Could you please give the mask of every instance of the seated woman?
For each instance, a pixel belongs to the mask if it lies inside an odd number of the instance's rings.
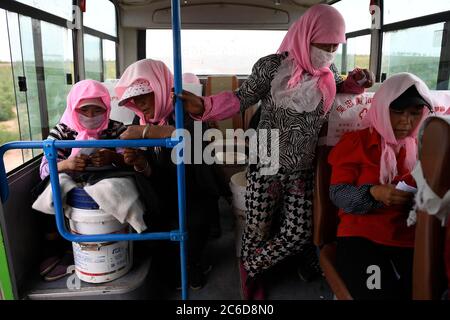
[[[417,160],[417,134],[420,123],[432,109],[432,100],[427,86],[417,77],[408,73],[400,73],[386,80],[374,96],[372,106],[364,120],[368,128],[358,131],[345,134],[329,155],[329,162],[332,167],[330,198],[339,209],[340,220],[337,232],[337,269],[354,299],[411,299],[414,235],[415,229],[407,226],[407,217],[413,203],[413,193],[397,190],[396,185],[402,181],[411,186],[416,185],[410,173]]]
[[[109,92],[101,83],[93,80],[84,80],[75,84],[70,91],[67,98],[67,107],[59,123],[52,129],[47,139],[59,140],[117,139],[126,128],[122,123],[109,119],[111,109]],[[45,215],[42,219],[46,233],[45,258],[40,268],[40,274],[48,281],[56,280],[66,275],[67,268],[72,262],[73,257],[70,251],[70,243],[61,239],[56,231],[54,217]],[[62,173],[75,174],[83,172],[87,166],[101,167],[110,165],[121,166],[125,165],[123,156],[114,150],[106,149],[101,149],[90,155],[84,154],[77,148],[72,149],[58,149],[57,164],[58,172]],[[40,168],[40,175],[43,182],[40,187],[46,187],[49,174],[49,165],[47,159],[43,156]]]
[[[134,125],[130,127],[121,135],[121,139],[135,139],[155,137],[165,138],[170,137],[174,129],[174,109],[171,90],[173,86],[173,75],[163,62],[149,59],[145,59],[134,63],[126,69],[115,89],[119,100],[119,104],[131,109],[136,115]],[[189,279],[191,288],[200,289],[205,283],[204,273],[210,267],[203,267],[201,263],[203,251],[208,239],[210,223],[209,217],[218,210],[217,203],[219,193],[212,166],[207,166],[203,164],[186,165],[186,204],[187,228],[189,232],[188,253]],[[164,221],[160,221],[159,231],[166,230],[170,231],[178,228],[177,171],[171,157],[171,149],[155,147],[144,151],[136,149],[128,149],[124,152],[125,162],[134,166],[137,171],[145,173],[153,183],[161,206],[160,211],[165,213]],[[184,120],[184,128],[189,131],[194,143],[194,120],[186,114]],[[178,258],[178,250],[173,250],[173,254]],[[202,135],[205,128],[199,123],[202,128]]]

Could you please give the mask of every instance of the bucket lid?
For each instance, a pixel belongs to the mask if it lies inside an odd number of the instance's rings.
[[[107,213],[100,209],[96,210],[89,210],[76,208],[72,208],[71,212],[70,217],[67,217],[70,219],[77,222],[94,223],[99,223],[110,222],[116,220],[117,222],[117,219],[113,216],[112,215]]]

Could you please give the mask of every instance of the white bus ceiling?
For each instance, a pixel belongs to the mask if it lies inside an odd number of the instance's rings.
[[[218,1],[190,0],[181,0],[182,6],[181,12],[182,18],[182,27],[186,29],[255,29],[278,30],[285,30],[307,9],[311,6],[318,3],[331,2],[320,0],[280,0]],[[149,29],[153,28],[162,29],[166,29],[171,27],[171,16],[170,5],[171,1],[163,0],[118,0],[120,11],[120,23],[122,27],[127,28]]]

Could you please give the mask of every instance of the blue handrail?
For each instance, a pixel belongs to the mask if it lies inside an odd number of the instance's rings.
[[[182,93],[182,69],[181,46],[181,16],[179,0],[172,0],[172,21],[173,43],[174,79],[174,92],[176,97]],[[179,211],[179,226],[181,234],[186,234],[186,222],[185,215],[186,209],[185,170],[184,163],[178,161],[177,170],[178,205]],[[186,267],[187,263],[186,258],[186,241],[182,240],[180,242],[180,261],[181,265],[182,291],[182,298],[183,300],[187,299],[187,271]],[[177,129],[184,129],[184,116],[182,99],[175,99],[176,104],[175,108],[176,124]],[[182,130],[177,130],[179,136]],[[178,153],[177,152],[177,157],[183,156]],[[178,137],[181,142],[182,137],[178,136]]]
[[[182,130],[177,130],[177,137],[164,139],[129,140],[63,141],[48,140],[40,141],[28,141],[10,142],[0,147],[0,196],[3,204],[7,201],[9,194],[9,187],[3,158],[6,151],[14,149],[43,149],[49,164],[50,180],[53,196],[57,228],[62,237],[71,242],[98,242],[121,241],[154,240],[165,240],[178,241],[180,245],[182,300],[187,300],[187,276],[186,243],[187,239],[185,209],[186,211],[185,174],[184,162],[178,161],[177,167],[177,176],[179,219],[179,230],[168,232],[137,234],[114,234],[92,235],[75,235],[68,231],[65,225],[57,166],[57,148],[97,148],[101,147],[114,148],[127,147],[131,148],[159,146],[169,148],[173,148],[183,141]],[[172,21],[174,52],[174,87],[175,97],[182,93],[181,40],[180,32],[181,28],[180,5],[178,0],[172,0]],[[183,105],[181,99],[176,99],[175,110],[176,129],[184,129],[184,123]],[[178,157],[183,155],[177,152]]]

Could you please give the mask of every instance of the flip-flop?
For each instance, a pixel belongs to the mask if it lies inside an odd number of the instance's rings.
[[[40,265],[39,270],[39,274],[42,276],[44,276],[48,274],[61,260],[60,258],[56,256],[51,256],[53,257],[46,258]]]
[[[73,254],[71,253],[66,253],[59,263],[48,273],[45,275],[44,280],[47,281],[54,281],[62,278],[66,276],[71,273],[67,272],[69,266],[73,265]]]

